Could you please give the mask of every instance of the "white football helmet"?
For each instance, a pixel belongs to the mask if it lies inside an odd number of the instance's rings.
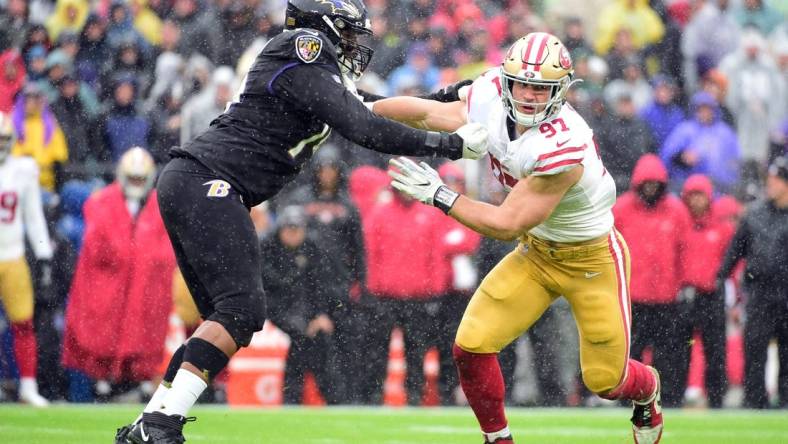
[[[0,112],[0,162],[2,164],[9,155],[16,140],[15,133],[11,117],[10,115]]]
[[[116,172],[116,177],[123,190],[124,194],[127,198],[140,200],[146,197],[154,185],[156,174],[156,169],[154,161],[148,151],[141,147],[135,146],[126,151],[119,160]]]
[[[566,100],[566,94],[573,81],[574,70],[571,58],[567,49],[557,37],[551,34],[542,32],[534,32],[528,34],[515,42],[508,50],[501,66],[501,79],[504,84],[501,92],[504,106],[510,118],[517,123],[527,126],[533,126],[545,120],[558,113]],[[515,81],[532,85],[549,86],[551,89],[548,101],[543,103],[529,103],[516,100],[512,94],[512,87]],[[522,112],[517,109],[518,105],[531,107],[538,111],[532,114]]]

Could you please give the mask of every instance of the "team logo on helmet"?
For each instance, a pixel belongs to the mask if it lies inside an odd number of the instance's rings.
[[[562,69],[569,70],[572,66],[572,61],[569,53],[565,46],[561,46],[559,53],[559,64]]]
[[[357,18],[361,16],[361,12],[359,11],[357,7],[350,3],[340,0],[319,0],[320,2],[331,6],[332,10],[332,14],[336,14],[340,10],[347,12],[351,16]]]
[[[306,35],[297,36],[295,43],[296,49],[296,53],[299,59],[306,63],[311,63],[317,59],[322,49],[322,40],[316,36]]]

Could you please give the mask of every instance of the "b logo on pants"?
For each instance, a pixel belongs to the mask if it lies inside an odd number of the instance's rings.
[[[231,188],[230,184],[222,180],[216,179],[204,183],[203,185],[211,185],[207,193],[207,197],[225,197],[228,195]]]

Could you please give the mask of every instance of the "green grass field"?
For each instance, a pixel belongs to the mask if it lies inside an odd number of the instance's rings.
[[[469,408],[390,409],[386,408],[325,408],[235,409],[202,407],[193,410],[199,421],[187,424],[186,437],[189,443],[344,444],[409,444],[414,443],[481,444],[482,440]],[[58,406],[45,410],[37,410],[23,406],[8,404],[0,406],[0,444],[68,443],[81,444],[112,444],[116,427],[136,417],[140,407],[108,405],[82,406]],[[712,411],[666,410],[666,427],[662,442],[666,444],[775,444],[788,443],[788,411],[761,412],[742,410]],[[628,409],[508,409],[510,424],[518,443],[572,443],[632,443]]]

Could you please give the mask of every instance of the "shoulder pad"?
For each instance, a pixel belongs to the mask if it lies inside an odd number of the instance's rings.
[[[489,114],[491,107],[500,106],[501,94],[501,85],[499,75],[499,70],[494,68],[487,71],[475,80],[471,85],[467,94],[467,101],[469,121],[474,122],[484,122]]]
[[[293,30],[286,30],[273,38],[269,42],[262,51],[262,55],[275,58],[293,60],[308,64],[314,63],[329,64],[337,64],[336,49],[327,37],[323,33],[311,29],[302,28]]]

